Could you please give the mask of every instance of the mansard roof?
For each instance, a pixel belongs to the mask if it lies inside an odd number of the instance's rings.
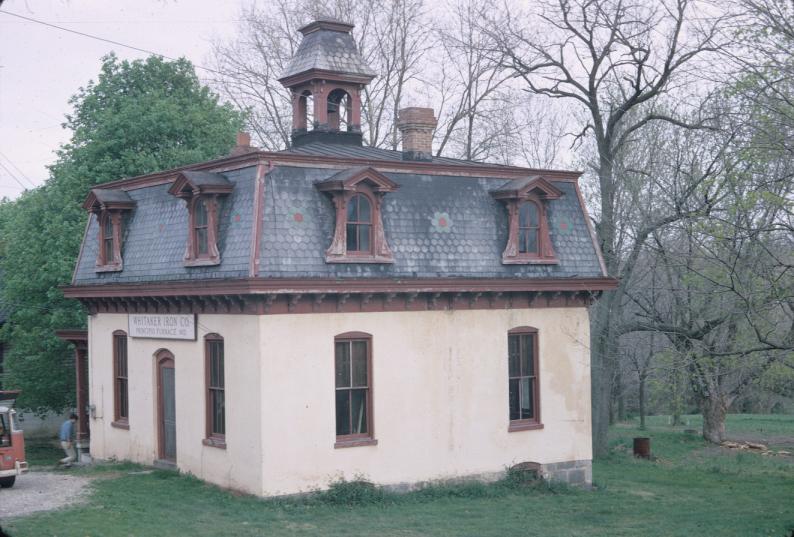
[[[290,61],[280,79],[283,82],[299,75],[313,71],[353,76],[366,83],[377,75],[368,65],[359,52],[354,39],[350,32],[354,26],[340,21],[330,20],[320,20],[310,23],[299,30],[305,35],[294,56]]]
[[[435,158],[432,163],[409,163],[398,161],[391,151],[363,148],[335,147],[336,154],[320,157],[331,149],[322,144],[310,144],[300,149],[273,153],[260,152],[203,163],[178,170],[115,182],[109,188],[123,188],[137,206],[124,228],[124,271],[97,273],[94,266],[98,245],[98,219],[92,214],[72,284],[76,286],[118,285],[240,280],[270,282],[285,280],[346,282],[475,279],[495,279],[510,283],[592,279],[606,276],[576,183],[576,173],[532,170]],[[385,189],[400,186],[382,199],[383,226],[395,259],[392,264],[326,264],[324,253],[334,235],[335,211],[331,200],[317,185],[355,181],[363,177],[375,178]],[[506,210],[493,193],[541,185],[548,194],[561,193],[546,200],[550,237],[560,263],[552,265],[504,265],[501,258],[508,231]],[[188,230],[188,213],[183,202],[168,192],[205,185],[222,186],[231,192],[220,201],[218,237],[221,264],[204,267],[184,267],[183,259]],[[531,178],[542,175],[543,181]]]

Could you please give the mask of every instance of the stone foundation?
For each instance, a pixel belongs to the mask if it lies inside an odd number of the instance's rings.
[[[592,483],[592,460],[579,460],[545,464],[540,465],[540,474],[545,480],[564,483],[574,486],[580,486],[589,487]]]

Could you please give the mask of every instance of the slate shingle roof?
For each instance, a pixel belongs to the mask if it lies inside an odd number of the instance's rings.
[[[219,278],[240,278],[248,276],[251,236],[253,228],[253,201],[255,166],[224,173],[225,178],[234,185],[232,192],[219,200],[219,249],[221,253],[221,265],[215,266],[186,268],[183,263],[187,240],[188,224],[188,212],[184,201],[169,194],[167,184],[128,190],[129,195],[136,201],[136,209],[125,219],[123,227],[122,253],[125,268],[119,272],[94,272],[98,245],[98,223],[96,215],[91,215],[78,265],[75,272],[74,283],[78,285]]]
[[[490,194],[507,183],[504,178],[495,178],[386,172],[386,176],[399,185],[399,190],[386,194],[383,201],[384,231],[395,258],[393,264],[338,264],[325,262],[325,252],[332,240],[335,214],[330,198],[314,185],[341,173],[339,168],[276,166],[266,175],[258,276],[266,278],[455,278],[587,278],[604,276],[573,182],[551,181],[564,195],[548,202],[549,234],[560,264],[554,265],[502,265],[501,256],[507,240],[507,216],[503,205]],[[137,206],[125,220],[123,245],[124,271],[97,273],[94,268],[98,245],[96,216],[92,215],[74,281],[75,285],[247,278],[254,221],[253,215],[256,166],[241,169],[221,174],[234,185],[233,191],[221,201],[219,232],[220,265],[205,267],[183,267],[189,217],[184,202],[168,194],[169,185],[148,186],[127,191]],[[438,225],[442,218],[448,225]],[[341,152],[350,148],[338,146]]]
[[[343,31],[321,28],[306,34],[296,52],[281,77],[283,79],[314,69],[373,78],[376,74],[366,63],[359,53],[355,42],[349,31]],[[338,26],[352,28],[352,25],[340,24],[339,21],[319,21],[319,23],[328,22]]]

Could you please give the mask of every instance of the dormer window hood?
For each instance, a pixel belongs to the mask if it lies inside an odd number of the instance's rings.
[[[345,22],[332,20],[317,20],[299,29],[304,37],[296,52],[279,81],[291,91],[293,115],[292,128],[292,145],[298,146],[317,141],[362,146],[361,121],[361,91],[376,76],[361,56],[351,33],[354,25]]]

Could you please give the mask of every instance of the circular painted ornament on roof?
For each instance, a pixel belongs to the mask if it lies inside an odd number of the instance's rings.
[[[450,232],[453,224],[452,220],[447,212],[435,212],[431,218],[431,230],[438,232]]]
[[[557,227],[559,232],[563,234],[565,234],[571,232],[573,227],[571,221],[566,218],[562,218],[559,222]]]
[[[292,207],[287,212],[287,218],[288,222],[292,225],[300,225],[304,224],[309,223],[309,216],[304,208],[300,207]]]

